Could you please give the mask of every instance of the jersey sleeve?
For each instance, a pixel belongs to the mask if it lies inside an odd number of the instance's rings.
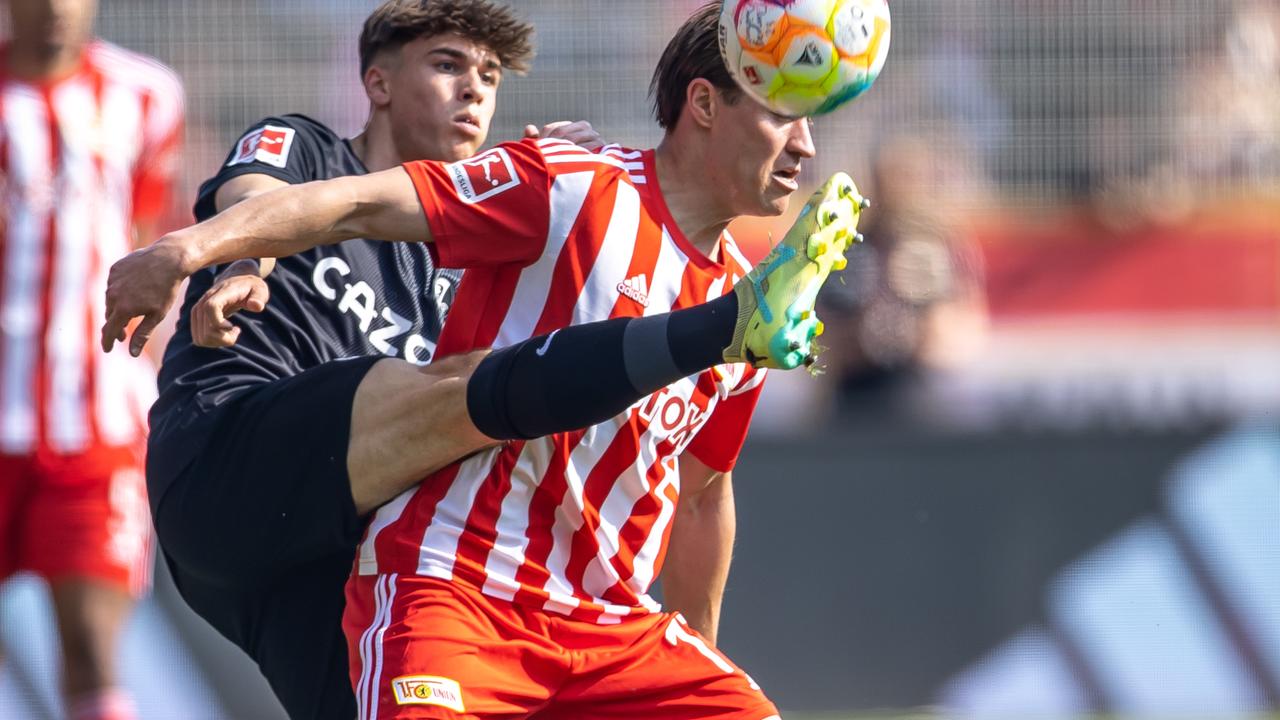
[[[435,256],[440,266],[463,269],[514,264],[522,266],[535,262],[545,249],[550,221],[550,177],[547,162],[533,140],[502,144],[471,158],[453,163],[415,161],[403,165],[413,182],[431,231]]]
[[[763,386],[766,371],[748,368],[741,379],[714,408],[711,415],[687,446],[686,451],[715,471],[728,472],[734,468],[746,438],[747,432]]]
[[[233,178],[250,174],[261,174],[276,178],[289,184],[298,184],[320,179],[318,156],[322,151],[316,128],[302,116],[269,117],[253,125],[243,133],[230,150],[217,174],[203,183],[199,189],[194,210],[195,218],[201,221],[216,214],[215,197],[220,187]]]
[[[142,135],[141,147],[133,174],[132,220],[137,224],[160,224],[159,230],[166,230],[179,224],[175,207],[176,186],[179,172],[179,161],[185,117],[185,98],[182,84],[176,75],[166,68],[143,94]]]

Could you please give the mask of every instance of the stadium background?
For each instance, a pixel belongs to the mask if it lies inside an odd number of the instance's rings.
[[[805,174],[810,184],[838,168],[867,180],[877,164],[895,201],[868,220],[894,230],[894,243],[871,248],[850,266],[880,268],[879,275],[854,272],[825,302],[833,347],[821,377],[774,375],[738,475],[739,542],[725,607],[721,643],[792,716],[834,718],[906,712],[964,717],[1238,717],[1280,710],[1280,220],[1280,4],[1272,0],[893,0],[894,41],[886,71],[870,95],[815,126],[820,155]],[[189,120],[184,164],[188,193],[214,169],[241,129],[261,116],[291,111],[309,114],[350,135],[366,113],[355,71],[358,25],[374,3],[336,0],[101,0],[99,34],[170,63],[187,84]],[[539,31],[539,56],[531,76],[506,80],[492,139],[514,138],[523,124],[584,117],[610,139],[642,147],[658,140],[644,93],[657,54],[696,0],[514,0]],[[186,613],[162,576],[156,594],[136,614],[126,640],[125,677],[145,718],[279,718],[254,670]],[[9,653],[0,672],[0,718],[55,718],[51,623],[35,583],[18,581],[0,593],[0,635]],[[734,228],[757,252],[786,220]]]

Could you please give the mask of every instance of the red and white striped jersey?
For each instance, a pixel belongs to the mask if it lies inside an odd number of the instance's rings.
[[[680,490],[679,461],[686,451],[717,471],[731,470],[741,448],[764,374],[744,365],[721,365],[660,390],[611,420],[584,430],[500,446],[445,468],[378,511],[365,535],[357,563],[358,574],[405,573],[459,581],[488,595],[595,622],[616,622],[623,616],[658,610],[646,593],[661,568]],[[728,292],[749,266],[725,232],[712,260],[691,245],[673,221],[658,187],[652,152],[610,147],[596,155],[562,140],[530,140],[500,145],[471,159],[451,164],[407,163],[430,225],[441,266],[467,268],[439,342],[439,353],[448,354],[486,346],[502,347],[572,324],[661,313],[707,301]]]
[[[23,454],[43,449],[59,453],[79,452],[95,445],[125,445],[138,441],[145,429],[145,412],[155,394],[152,365],[121,350],[105,355],[98,350],[97,333],[103,319],[106,278],[109,265],[132,249],[132,231],[136,223],[159,221],[170,205],[183,117],[183,92],[176,75],[158,62],[99,40],[89,44],[75,73],[48,83],[29,83],[9,76],[0,54],[0,183],[4,197],[0,212],[0,453]]]

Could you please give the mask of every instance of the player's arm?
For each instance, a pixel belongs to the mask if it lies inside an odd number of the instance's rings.
[[[680,457],[681,490],[662,574],[663,596],[667,609],[681,612],[693,627],[714,645],[716,641],[722,600],[728,575],[736,529],[736,517],[732,489],[731,472],[718,473],[687,452]]]
[[[216,210],[219,213],[247,199],[288,186],[287,182],[271,175],[255,173],[235,176],[222,184],[215,193],[214,202]],[[259,277],[265,277],[271,273],[275,265],[275,257],[263,257],[238,260],[228,267],[220,276],[228,276],[235,267],[235,274],[245,274],[249,272]]]
[[[219,273],[210,287],[191,309],[190,326],[193,344],[205,347],[225,347],[235,344],[241,329],[230,321],[230,317],[239,311],[261,312],[269,300],[270,293],[265,278],[274,270],[276,259],[271,257],[236,260]],[[214,196],[214,209],[219,212],[250,198],[288,185],[287,181],[262,173],[251,173],[233,177],[219,186]]]
[[[135,317],[144,317],[130,340],[130,352],[136,356],[175,300],[181,282],[200,268],[246,258],[281,257],[360,236],[392,241],[431,241],[431,232],[413,184],[405,170],[399,167],[375,173],[283,187],[249,197],[199,224],[166,235],[147,248],[135,252],[114,264],[110,270],[106,295],[106,320],[102,333],[102,348],[108,352],[116,341],[124,341],[126,325]]]

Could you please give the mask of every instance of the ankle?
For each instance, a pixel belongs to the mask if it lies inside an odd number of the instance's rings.
[[[110,687],[78,695],[68,701],[68,720],[135,720],[137,716],[132,698],[122,688]]]

